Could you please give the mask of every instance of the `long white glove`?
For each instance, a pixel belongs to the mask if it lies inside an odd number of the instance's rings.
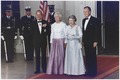
[[[20,38],[23,40],[24,38],[21,34]]]
[[[2,38],[0,39],[5,40],[3,36],[0,37]]]

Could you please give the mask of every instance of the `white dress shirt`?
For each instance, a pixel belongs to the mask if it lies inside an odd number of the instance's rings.
[[[38,25],[40,33],[41,35],[42,27],[42,22],[39,22]],[[36,20],[39,21],[41,20]]]
[[[32,17],[27,15],[27,18],[31,18]]]
[[[51,27],[51,32],[50,43],[52,43],[52,40],[55,39],[64,39],[65,38],[66,28],[66,24],[64,22],[56,23],[56,22],[52,24]]]
[[[88,23],[91,17],[90,15],[86,21],[85,19],[84,30],[86,30]]]
[[[7,16],[8,19],[10,19],[10,16]]]

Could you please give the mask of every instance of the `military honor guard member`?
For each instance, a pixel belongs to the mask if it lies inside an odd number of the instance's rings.
[[[55,5],[49,5],[49,9],[50,13],[49,11],[50,24],[51,25],[55,22],[54,13],[55,15],[54,8]],[[48,36],[49,48],[49,52],[50,50],[50,46],[51,48],[50,41],[50,34]],[[50,29],[50,33],[51,33],[51,27],[48,29]]]
[[[5,16],[2,17],[1,24],[2,34],[3,32],[2,38],[4,41],[5,50],[6,54],[5,53],[6,57],[6,62],[10,63],[14,61],[14,40],[16,28],[15,24],[16,26],[16,21],[14,16],[12,16],[12,12],[10,8],[7,8],[5,11]]]
[[[24,39],[25,45],[26,59],[27,61],[32,60],[33,60],[34,49],[33,44],[33,36],[31,32],[32,30],[31,25],[35,19],[35,18],[36,17],[32,16],[31,11],[31,7],[27,6],[29,7],[25,7],[26,15],[21,18],[21,24],[20,31],[22,32]]]
[[[50,13],[49,11],[50,20],[50,24],[53,24],[55,22],[54,13],[55,15],[54,8],[55,5],[49,5],[49,9]]]

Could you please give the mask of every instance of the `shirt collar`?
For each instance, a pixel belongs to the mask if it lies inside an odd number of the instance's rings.
[[[91,14],[88,18],[88,21],[91,17]]]
[[[10,18],[12,16],[5,16],[8,18],[9,17]]]
[[[27,15],[28,18],[30,18],[32,17]]]
[[[37,18],[37,21],[41,21],[43,20],[38,20]]]

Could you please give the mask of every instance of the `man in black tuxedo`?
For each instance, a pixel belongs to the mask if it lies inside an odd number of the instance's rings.
[[[35,74],[37,74],[41,72],[40,69],[40,51],[42,54],[42,68],[43,72],[46,72],[46,55],[47,41],[47,37],[50,31],[49,32],[49,27],[50,27],[47,21],[43,20],[42,17],[42,12],[39,10],[37,10],[36,13],[36,19],[33,23],[32,27],[33,29],[32,28],[33,32],[33,37],[34,41],[33,39],[34,43],[35,50],[36,60],[36,69]]]
[[[87,7],[84,7],[84,13],[85,17],[82,22],[83,30],[82,28],[83,34],[83,43],[85,50],[86,65],[86,75],[89,76],[95,76],[97,73],[97,64],[96,51],[96,47],[98,43],[99,33],[100,29],[99,31],[100,25],[99,20],[96,18],[92,16],[91,15],[91,8],[89,6],[85,6]]]

